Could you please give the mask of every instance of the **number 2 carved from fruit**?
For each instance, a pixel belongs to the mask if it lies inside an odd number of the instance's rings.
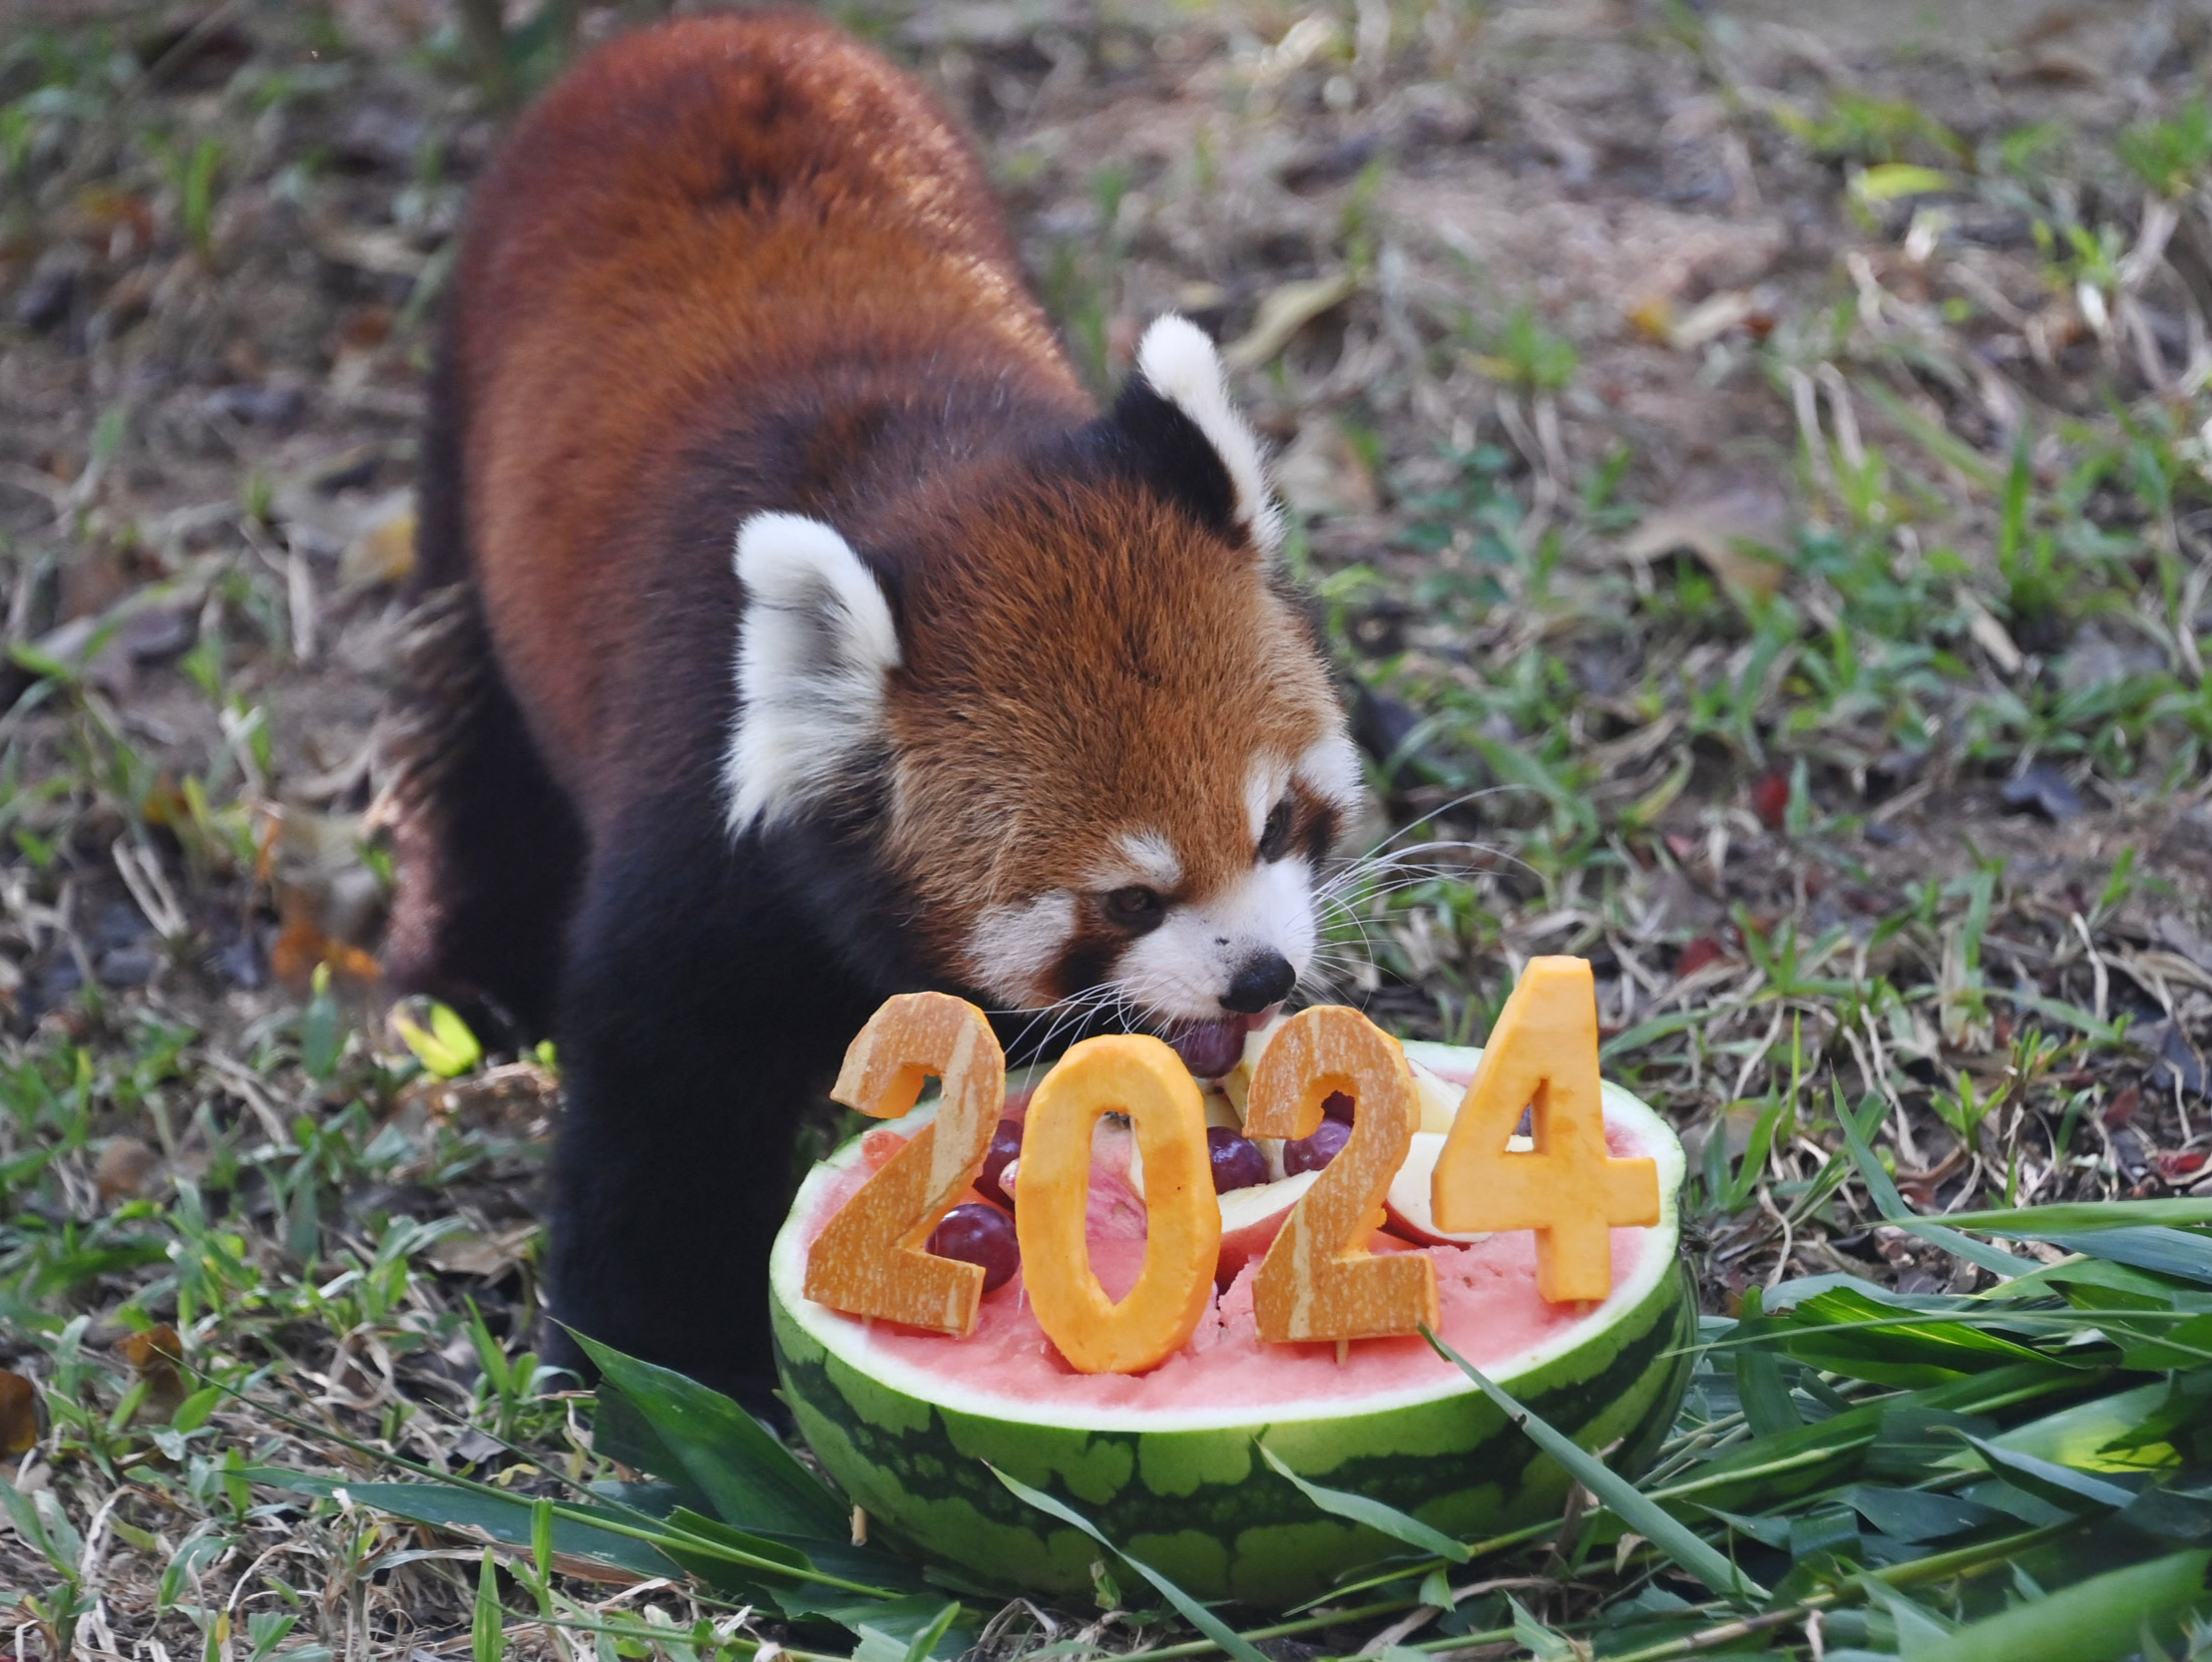
[[[1078,1372],[1135,1373],[1154,1366],[1185,1344],[1211,1299],[1221,1224],[1199,1090],[1171,1047],[1150,1036],[1098,1037],[1075,1044],[1037,1089],[1028,1109],[1020,1158],[1016,1221],[1027,1292],[1040,1325]],[[1092,1267],[1086,1231],[1094,1128],[1108,1110],[1129,1115],[1142,1167],[1147,1226],[1141,1274],[1118,1304],[1108,1299]]]
[[[1655,1225],[1660,1219],[1660,1191],[1653,1159],[1611,1157],[1604,1138],[1593,979],[1586,959],[1542,956],[1530,962],[1498,1021],[1434,1169],[1431,1207],[1438,1227],[1450,1232],[1536,1230],[1538,1292],[1548,1302],[1605,1299],[1613,1287],[1609,1226]],[[1512,1153],[1507,1146],[1526,1106],[1531,1110],[1534,1151]]]
[[[804,1296],[848,1314],[886,1319],[962,1337],[975,1328],[985,1272],[980,1265],[931,1255],[922,1244],[981,1168],[1006,1095],[1004,1052],[980,1009],[939,992],[898,995],[881,1007],[850,1045],[831,1095],[838,1101],[876,1118],[895,1119],[911,1110],[928,1074],[942,1078],[942,1100],[933,1122],[920,1130],[835,1213],[810,1247]]]
[[[1291,1211],[1256,1275],[1253,1291],[1258,1333],[1269,1342],[1352,1339],[1411,1333],[1423,1322],[1438,1325],[1439,1303],[1435,1266],[1426,1254],[1372,1255],[1365,1244],[1383,1219],[1383,1196],[1408,1151],[1419,1117],[1415,1083],[1402,1048],[1356,1011],[1325,1006],[1296,1015],[1275,1037],[1259,1060],[1248,1099],[1246,1133],[1256,1136],[1305,1137],[1317,1130],[1327,1095],[1343,1090],[1357,1105],[1350,1139]]]

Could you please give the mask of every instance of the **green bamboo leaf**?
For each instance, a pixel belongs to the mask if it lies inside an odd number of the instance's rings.
[[[850,1511],[763,1427],[734,1402],[670,1370],[634,1359],[580,1334],[579,1341],[604,1375],[623,1394],[681,1464],[682,1471],[657,1473],[668,1477],[687,1476],[703,1492],[721,1521],[742,1529],[834,1542],[850,1539]]]
[[[1267,1464],[1288,1480],[1321,1510],[1368,1526],[1412,1546],[1465,1564],[1473,1555],[1466,1544],[1399,1509],[1369,1497],[1313,1483],[1290,1468],[1263,1442],[1257,1447]]]
[[[2075,1404],[1988,1439],[1992,1447],[2088,1472],[2138,1470],[2177,1463],[2179,1456],[2168,1444],[2132,1449],[2123,1454],[2108,1453],[2147,1423],[2166,1402],[2171,1388],[2164,1380]],[[1962,1450],[1942,1462],[1948,1466],[1971,1468],[1975,1462],[1973,1454]]]
[[[469,1489],[428,1482],[351,1482],[325,1476],[256,1467],[245,1472],[251,1482],[334,1499],[340,1490],[353,1502],[434,1528],[480,1531],[499,1543],[529,1549],[534,1538],[534,1506],[523,1497],[494,1497]],[[630,1535],[593,1527],[592,1517],[627,1525],[631,1520],[614,1511],[585,1506],[560,1507],[551,1524],[551,1546],[557,1554],[596,1560],[655,1578],[678,1573],[680,1568],[655,1546]]]
[[[1970,1436],[1965,1439],[1981,1455],[1991,1470],[2029,1494],[2077,1515],[2126,1507],[2135,1499],[2135,1491],[2067,1466],[1999,1447],[1988,1441]]]
[[[1804,1422],[1783,1379],[1779,1355],[1765,1343],[1751,1343],[1733,1352],[1737,1383],[1745,1417],[1757,1439],[1797,1429]],[[1736,1328],[1736,1335],[1759,1341],[1774,1331],[1774,1325],[1763,1318],[1762,1291],[1755,1285],[1744,1290],[1743,1319]]]
[[[2212,1552],[2190,1551],[2094,1576],[1930,1640],[1904,1644],[1903,1662],[2111,1662],[2139,1651],[2144,1623],[2160,1626],[2183,1614],[2212,1608],[2204,1577]]]
[[[1094,1523],[1052,1495],[1028,1485],[986,1462],[987,1469],[1018,1498],[1072,1525],[1112,1552],[1143,1576],[1177,1611],[1237,1662],[1269,1662],[1265,1655],[1221,1620],[1214,1612],[1182,1590],[1174,1582],[1111,1542]]]
[[[901,1662],[922,1662],[934,1653],[939,1643],[951,1629],[962,1608],[957,1601],[947,1601],[931,1621],[913,1635],[902,1655]],[[969,1648],[964,1644],[952,1654]]]
[[[1948,1214],[1943,1221],[1954,1226],[2021,1238],[2044,1240],[2054,1231],[2074,1233],[2153,1225],[2212,1225],[2212,1198],[2186,1198],[2110,1201],[2057,1202],[2034,1206]],[[2188,1237],[2202,1242],[2212,1253],[2212,1239]]]
[[[1802,1362],[1851,1377],[1910,1388],[1939,1384],[1956,1377],[2018,1363],[2063,1367],[2090,1366],[2089,1358],[2046,1354],[1970,1324],[1904,1307],[1890,1297],[1877,1298],[1851,1287],[1836,1287],[1799,1302],[1777,1336],[1785,1351]]]
[[[1955,1630],[1953,1623],[1940,1617],[1882,1581],[1869,1578],[1865,1584],[1872,1603],[1889,1616],[1900,1648],[1908,1654],[1949,1655],[1943,1648]]]
[[[1424,1323],[1420,1330],[1434,1349],[1455,1365],[1518,1426],[1576,1480],[1598,1497],[1628,1528],[1642,1535],[1678,1566],[1721,1596],[1742,1600],[1765,1598],[1765,1592],[1691,1529],[1603,1463],[1526,1408],[1453,1349]]]
[[[792,1581],[803,1581],[818,1569],[808,1554],[794,1545],[734,1527],[680,1505],[666,1519],[668,1534],[660,1544],[663,1551],[706,1582],[744,1590],[763,1584],[724,1557],[700,1552],[686,1544],[686,1540],[706,1542],[740,1552],[785,1570]]]
[[[823,1617],[847,1628],[859,1642],[853,1654],[856,1662],[920,1662],[927,1656],[956,1657],[974,1646],[975,1633],[956,1625],[963,1612],[958,1602],[948,1602],[942,1591],[920,1591],[895,1599],[877,1600],[828,1594],[818,1587],[780,1594],[776,1601],[786,1618],[799,1621],[809,1616]]]
[[[2212,1238],[2180,1229],[2157,1227],[2107,1229],[2083,1234],[2054,1234],[2045,1238],[2060,1249],[2202,1283],[2212,1284]]]
[[[1992,1509],[1955,1495],[1919,1489],[1857,1484],[1845,1490],[1842,1498],[1881,1533],[1912,1544],[1947,1538],[1998,1520],[2001,1515]]]

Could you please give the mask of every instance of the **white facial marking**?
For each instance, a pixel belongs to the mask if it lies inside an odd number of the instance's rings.
[[[1112,858],[1090,873],[1093,887],[1103,890],[1138,885],[1172,891],[1182,880],[1182,866],[1169,840],[1156,830],[1119,833],[1112,844]]]
[[[1364,770],[1356,747],[1346,734],[1336,732],[1310,746],[1299,759],[1294,770],[1296,778],[1315,794],[1347,813],[1357,809],[1364,786]]]
[[[1254,764],[1246,782],[1244,800],[1251,838],[1256,846],[1262,834],[1268,817],[1288,784],[1291,770],[1277,759],[1263,757]]]
[[[757,823],[773,823],[835,794],[850,776],[853,763],[879,740],[885,677],[902,659],[889,606],[877,582],[846,541],[827,524],[793,514],[759,514],[747,519],[737,533],[734,565],[746,593],[734,668],[741,704],[723,766],[728,826],[734,835]]]
[[[1211,340],[1198,327],[1180,316],[1168,313],[1156,319],[1145,331],[1137,352],[1137,369],[1147,383],[1195,424],[1218,455],[1231,482],[1237,504],[1237,520],[1246,526],[1262,553],[1272,554],[1281,543],[1281,517],[1268,488],[1256,437],[1230,404],[1222,364]]]
[[[1026,902],[991,908],[982,915],[966,946],[971,978],[978,989],[1007,1002],[1010,1008],[1033,1008],[1052,1003],[1055,996],[1046,978],[1065,952],[1076,926],[1076,896],[1065,890],[1051,892]]]
[[[1212,1020],[1227,1014],[1219,1001],[1240,969],[1260,952],[1275,950],[1302,978],[1318,945],[1312,898],[1312,867],[1303,857],[1294,857],[1255,865],[1206,905],[1173,906],[1159,926],[1132,943],[1120,956],[1117,987],[1145,1011],[1169,1019]]]

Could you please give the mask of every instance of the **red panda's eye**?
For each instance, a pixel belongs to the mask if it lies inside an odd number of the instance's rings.
[[[1147,929],[1158,922],[1164,910],[1164,900],[1155,891],[1141,886],[1129,886],[1112,891],[1105,896],[1105,909],[1113,922],[1130,929]]]
[[[1265,822],[1257,847],[1257,859],[1262,862],[1272,862],[1280,859],[1287,851],[1291,832],[1292,808],[1290,801],[1286,798],[1275,806]]]

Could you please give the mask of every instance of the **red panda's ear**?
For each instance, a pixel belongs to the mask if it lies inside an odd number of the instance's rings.
[[[744,591],[736,658],[739,709],[723,769],[732,831],[772,823],[848,791],[881,747],[885,680],[903,659],[892,613],[881,585],[842,536],[823,522],[796,515],[769,512],[746,519],[736,536],[735,571]]]
[[[1198,327],[1178,315],[1159,316],[1145,331],[1137,352],[1136,372],[1125,384],[1109,419],[1121,438],[1134,449],[1146,472],[1205,519],[1219,522],[1223,531],[1242,530],[1262,553],[1272,554],[1281,541],[1281,519],[1268,485],[1256,436],[1230,404],[1223,367],[1211,340]]]

